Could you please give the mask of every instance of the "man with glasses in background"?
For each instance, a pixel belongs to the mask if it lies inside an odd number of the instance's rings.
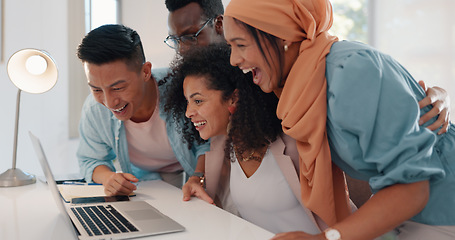
[[[210,18],[203,25],[195,34],[184,35],[179,37],[171,35],[167,36],[164,42],[170,47],[173,49],[179,49],[180,51],[180,46],[197,45],[198,41],[198,37],[201,32],[208,24],[210,22],[214,19]]]
[[[174,49],[179,53],[182,53],[190,47],[195,45],[206,46],[215,43],[225,42],[222,23],[224,10],[221,0],[166,0],[165,2],[166,6],[169,11],[168,21],[169,33],[164,42],[170,47]]]

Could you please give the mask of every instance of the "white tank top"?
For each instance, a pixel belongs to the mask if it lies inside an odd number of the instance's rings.
[[[231,170],[230,185],[232,198],[239,211],[241,217],[271,232],[276,233],[294,231],[304,231],[311,234],[321,233],[308,216],[300,203],[293,193],[289,186],[272,153],[268,149],[260,166],[253,175],[247,178],[237,160],[231,163]]]

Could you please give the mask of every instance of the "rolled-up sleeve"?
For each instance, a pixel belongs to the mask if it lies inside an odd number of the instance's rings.
[[[358,50],[342,55],[338,58],[328,59],[327,66],[328,94],[328,119],[327,123],[330,145],[335,156],[333,160],[337,164],[350,175],[363,176],[364,180],[368,180],[371,188],[375,192],[385,187],[398,183],[408,183],[443,177],[444,171],[439,161],[432,161],[432,152],[436,137],[433,133],[418,124],[420,113],[416,96],[408,85],[414,81],[405,69],[387,55],[381,55],[374,51],[366,50]]]
[[[90,95],[84,104],[79,125],[80,140],[77,152],[77,157],[79,162],[80,172],[87,182],[92,182],[92,177],[93,171],[97,166],[104,165],[108,166],[112,171],[116,171],[112,161],[116,158],[116,156],[113,150],[105,141],[108,137],[112,138],[112,136],[106,136],[106,131],[100,131],[106,126],[100,125],[100,120],[96,116],[96,110],[93,105],[94,100],[93,100]],[[110,121],[107,118],[106,121]]]

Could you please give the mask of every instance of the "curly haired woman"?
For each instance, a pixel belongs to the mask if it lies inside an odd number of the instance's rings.
[[[205,174],[207,197],[218,205],[239,215],[243,218],[274,233],[297,230],[318,233],[324,227],[302,203],[300,199],[300,192],[298,155],[294,140],[283,134],[280,123],[275,112],[278,100],[274,93],[265,93],[251,81],[251,74],[245,74],[239,69],[229,64],[230,49],[224,45],[215,45],[203,48],[193,49],[172,64],[172,72],[168,80],[173,79],[168,89],[165,107],[166,111],[171,111],[176,119],[181,119],[182,114],[186,114],[188,127],[183,130],[186,141],[211,139],[211,150],[205,154]],[[195,195],[205,194],[196,177],[191,177],[183,189]]]

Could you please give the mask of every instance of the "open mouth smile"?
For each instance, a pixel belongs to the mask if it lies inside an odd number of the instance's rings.
[[[127,106],[129,105],[127,104],[126,103],[123,107],[116,109],[110,109],[114,112],[119,113],[123,111],[126,107]]]
[[[208,122],[206,121],[200,121],[198,122],[194,122],[193,125],[194,125],[196,129],[198,129],[203,126]]]
[[[249,72],[253,72],[254,75],[255,67],[251,67],[253,68],[242,69],[243,73],[246,74]]]
[[[244,74],[247,74],[248,72],[252,72],[253,77],[253,81],[255,84],[259,84],[260,80],[259,75],[261,74],[257,74],[258,72],[256,67],[250,67],[252,68],[242,69],[242,70]]]

